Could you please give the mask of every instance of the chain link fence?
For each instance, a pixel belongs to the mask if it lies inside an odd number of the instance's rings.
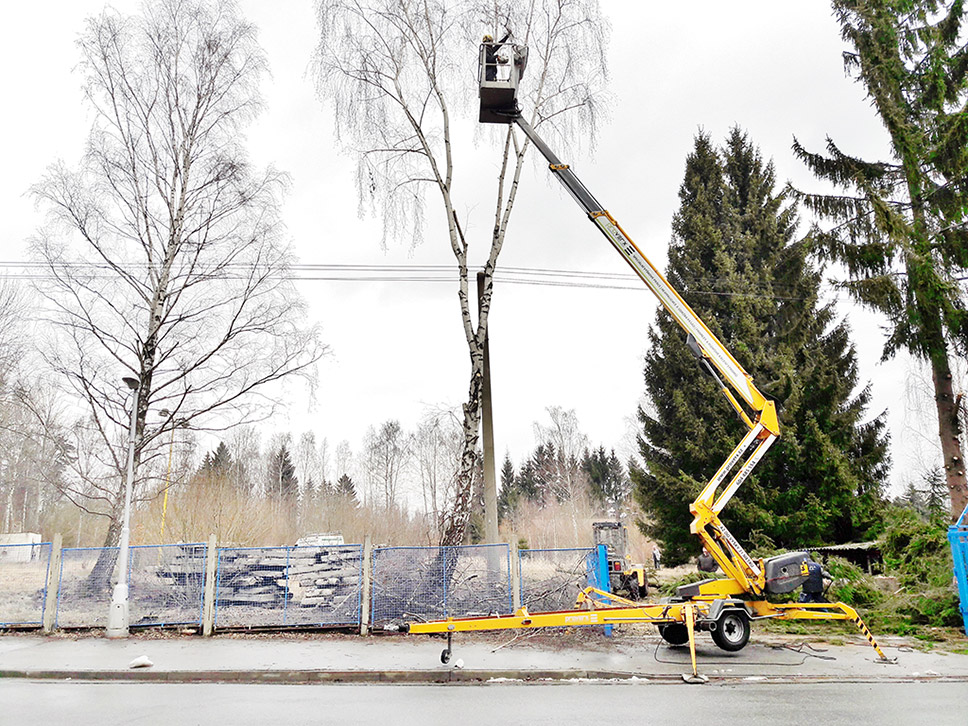
[[[362,576],[362,545],[335,546],[262,547],[258,548],[220,548],[218,554],[215,611],[215,625],[221,628],[311,625],[358,625],[361,620]]]
[[[564,549],[532,549],[519,551],[519,561],[521,605],[533,612],[573,609],[579,591],[590,585],[599,587],[596,575],[598,564],[597,550],[593,548],[568,548]]]
[[[495,613],[509,614],[513,606],[510,582],[510,547],[504,544],[446,547],[396,547],[374,548],[372,556],[371,623],[378,625],[393,621],[418,619],[425,620]]]
[[[201,624],[204,589],[204,579],[207,545],[203,543],[132,546],[129,551],[128,583],[129,621],[131,627]],[[64,548],[62,552],[57,601],[56,628],[91,628],[106,627],[113,587],[113,576],[119,552],[119,548]]]
[[[47,593],[47,581],[52,549],[51,542],[37,544],[12,544],[0,546],[0,627],[41,625]]]
[[[204,542],[190,544],[133,546],[130,550],[128,581],[129,587],[129,621],[131,626],[201,625],[204,593],[205,564],[208,546]]]
[[[110,579],[120,549],[116,548],[64,548],[61,553],[61,567],[59,577],[56,618],[56,627],[63,628],[92,627],[106,627],[112,591]],[[95,567],[99,561],[111,564]],[[109,572],[105,577],[99,574],[103,571]]]
[[[323,545],[319,546],[218,548],[214,593],[214,626],[221,629],[299,626],[355,626],[362,622],[363,552],[362,545]],[[508,544],[449,547],[374,547],[370,575],[370,622],[377,626],[397,621],[512,613],[512,563]],[[63,548],[58,572],[53,574],[57,592],[46,593],[52,544],[5,545],[0,552],[0,627],[43,625],[45,607],[55,607],[55,628],[102,628],[106,626],[119,548]],[[203,625],[207,543],[131,546],[129,562],[129,621],[131,626]],[[602,588],[598,552],[594,548],[520,550],[514,564],[519,576],[521,604],[533,612],[573,609],[578,591],[591,584]]]

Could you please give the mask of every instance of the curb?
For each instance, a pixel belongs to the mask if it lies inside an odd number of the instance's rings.
[[[0,679],[47,680],[90,682],[191,683],[298,684],[322,683],[327,684],[423,684],[500,683],[512,681],[520,683],[549,683],[577,681],[604,681],[617,683],[656,684],[684,683],[682,674],[648,674],[614,671],[580,670],[414,670],[362,671],[288,670],[235,671],[227,670],[175,671],[157,671],[139,669],[118,671],[62,670],[0,670]],[[880,676],[876,677],[828,676],[733,676],[711,675],[707,677],[709,684],[749,685],[764,684],[955,682],[968,683],[968,676]]]

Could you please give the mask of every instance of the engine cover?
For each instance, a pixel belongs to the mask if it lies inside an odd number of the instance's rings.
[[[765,579],[765,585],[767,593],[776,594],[788,593],[799,587],[806,581],[808,575],[807,563],[811,561],[809,553],[805,552],[792,552],[770,558],[764,561]]]

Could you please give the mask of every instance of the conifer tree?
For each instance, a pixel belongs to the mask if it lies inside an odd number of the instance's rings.
[[[335,495],[353,506],[354,508],[359,506],[359,500],[357,494],[355,485],[352,479],[349,475],[344,473],[338,479],[335,486]]]
[[[501,470],[500,479],[501,486],[498,498],[498,511],[499,521],[503,521],[513,515],[520,499],[520,492],[516,485],[514,467],[509,455],[507,453]]]
[[[630,494],[630,482],[618,457],[613,449],[610,453],[606,453],[604,446],[600,446],[595,450],[585,452],[581,466],[588,480],[590,491],[595,500],[612,516],[617,516],[622,504]]]
[[[805,246],[795,241],[796,212],[783,193],[776,193],[774,171],[742,131],[734,128],[721,152],[716,150],[706,134],[699,134],[687,162],[669,255],[668,279],[757,382],[759,388],[778,403],[782,436],[722,513],[723,520],[740,540],[789,548],[848,541],[863,534],[875,519],[887,463],[883,417],[864,422],[870,387],[859,387],[856,357],[845,322],[836,320],[832,306],[819,301],[820,276],[807,260]],[[640,450],[646,469],[630,472],[640,504],[655,517],[647,533],[666,544],[665,555],[674,562],[696,553],[688,506],[746,431],[714,382],[699,366],[686,345],[682,329],[662,310],[650,332],[651,350],[646,356],[645,377],[649,406],[641,412]]]
[[[288,447],[283,443],[276,452],[272,454],[270,458],[267,483],[270,494],[289,501],[295,501],[298,496],[298,480]]]
[[[932,519],[943,521],[949,509],[948,504],[948,493],[944,476],[940,469],[936,468],[924,474],[922,479],[924,486],[924,500],[927,516]]]
[[[959,401],[954,389],[950,356],[968,352],[968,313],[961,284],[968,266],[968,57],[964,43],[964,4],[962,0],[834,0],[833,5],[844,38],[853,48],[844,54],[845,66],[864,86],[890,137],[891,161],[870,162],[849,156],[828,139],[826,155],[810,153],[795,141],[794,150],[815,174],[839,187],[837,195],[802,195],[808,207],[837,224],[833,229],[815,237],[821,251],[844,264],[850,278],[844,285],[857,301],[887,317],[889,334],[883,351],[886,359],[903,349],[929,363],[932,374],[941,447],[953,521],[968,504],[968,482],[963,457]]]

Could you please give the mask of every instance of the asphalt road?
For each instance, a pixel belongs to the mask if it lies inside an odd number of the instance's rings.
[[[746,726],[862,726],[869,723],[881,726],[964,726],[968,721],[968,682],[947,682],[770,684],[753,682],[725,685],[572,682],[551,684],[496,683],[484,685],[277,685],[44,682],[0,680],[0,724],[69,724],[73,726],[111,726],[125,724],[230,724],[234,726],[280,724],[392,724],[396,726],[450,724],[465,726],[506,724],[553,725],[589,722],[635,724],[742,724]]]

